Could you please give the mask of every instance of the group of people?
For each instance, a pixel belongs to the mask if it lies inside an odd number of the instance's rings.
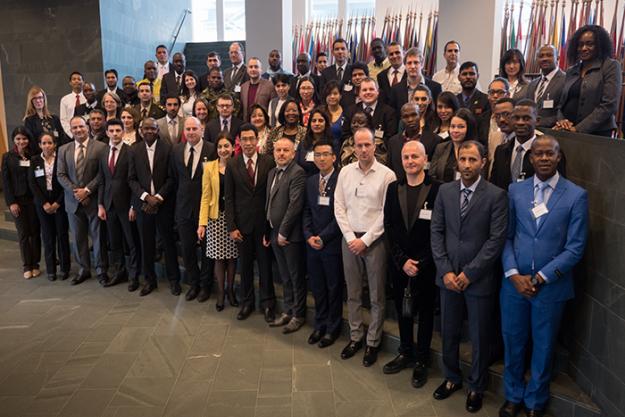
[[[128,290],[147,296],[159,286],[155,263],[164,257],[163,274],[176,297],[182,292],[178,253],[189,279],[185,299],[205,302],[217,281],[216,310],[222,311],[227,303],[240,308],[236,319],[245,321],[256,309],[256,299],[267,323],[286,334],[297,331],[306,323],[306,290],[311,289],[315,302],[315,319],[308,343],[324,348],[333,344],[341,334],[343,303],[346,299],[350,333],[341,357],[348,360],[364,348],[363,366],[374,365],[381,345],[387,287],[392,289],[400,335],[399,354],[382,368],[386,374],[412,368],[412,385],[418,388],[426,384],[436,305],[440,302],[445,381],[433,392],[436,399],[444,400],[463,386],[459,355],[464,311],[468,316],[472,360],[466,409],[472,413],[480,410],[487,383],[487,371],[498,351],[497,341],[503,335],[505,402],[499,413],[504,417],[517,415],[524,404],[528,416],[543,416],[549,396],[550,362],[565,302],[573,297],[572,267],[582,258],[587,232],[587,192],[565,179],[565,159],[557,140],[535,129],[542,127],[611,136],[622,83],[619,63],[612,59],[608,34],[600,26],[584,26],[573,36],[568,51],[570,67],[566,74],[558,69],[557,50],[550,44],[538,49],[541,76],[529,83],[525,80],[523,55],[512,49],[502,57],[501,74],[488,83],[487,93],[480,92],[478,64],[467,60],[460,65],[460,43],[450,40],[443,49],[447,65],[431,79],[422,74],[422,51],[373,39],[371,63],[349,62],[346,41],[335,39],[331,53],[333,63],[317,74],[307,53],[297,56],[297,76],[282,68],[279,50],[270,51],[268,71],[255,56],[245,63],[241,44],[234,42],[228,50],[232,66],[222,72],[220,56],[212,51],[207,58],[207,72],[200,77],[185,68],[184,54],[174,53],[171,64],[165,46],[156,47],[157,62],[147,61],[142,81],[125,76],[120,90],[115,69],[105,71],[106,88],[99,92],[76,71],[69,76],[72,92],[61,99],[59,117],[49,112],[46,93],[36,85],[29,90],[24,124],[12,131],[13,148],[3,156],[2,169],[5,199],[16,224],[25,279],[38,276],[42,238],[48,280],[70,278],[69,234],[78,271],[71,281],[74,286],[90,278],[92,269],[104,288],[128,281]],[[284,309],[277,315],[274,278],[283,285]],[[365,327],[362,294],[367,292],[370,300],[370,317]],[[532,340],[531,364],[525,363],[528,341]],[[239,293],[234,290],[237,266],[240,273]],[[529,383],[523,378],[527,366],[532,371]],[[254,276],[258,275],[258,298],[255,294]]]

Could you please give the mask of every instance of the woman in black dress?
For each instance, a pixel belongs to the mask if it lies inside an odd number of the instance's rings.
[[[59,147],[69,141],[62,127],[59,117],[48,110],[46,93],[40,86],[32,86],[27,95],[26,109],[23,121],[25,128],[30,132],[30,136],[33,140],[29,144],[31,155],[41,152],[35,139],[39,137],[44,132],[52,133]]]

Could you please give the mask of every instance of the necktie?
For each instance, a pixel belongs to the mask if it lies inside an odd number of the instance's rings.
[[[539,84],[536,95],[535,100],[537,102],[541,99],[545,91],[547,83],[547,79],[546,76],[542,76],[542,78]]]
[[[325,178],[323,177],[320,178],[319,187],[319,194],[324,197],[326,193],[326,188],[327,182]]]
[[[85,164],[85,148],[84,144],[80,144],[79,146],[79,150],[78,154],[76,158],[76,172],[78,181],[82,186],[82,180],[84,172]]]
[[[171,119],[169,123],[169,135],[172,142],[176,141],[177,136],[176,121],[175,119]]]
[[[536,190],[535,201],[534,200],[535,206],[537,206],[545,202],[544,199],[545,195],[544,194],[546,189],[551,186],[549,184],[544,182],[541,182],[535,186]],[[537,227],[540,226],[541,220],[543,216],[536,218],[536,223]]]
[[[250,182],[253,187],[255,184],[255,174],[254,163],[252,159],[250,158],[247,163],[247,170]]]
[[[371,106],[366,106],[365,111],[364,109],[365,113],[369,116],[372,116],[373,110]]]
[[[115,167],[115,157],[116,147],[112,147],[111,150],[111,155],[109,159],[108,167],[111,174],[112,175],[114,175]]]
[[[178,86],[180,86],[181,78],[180,74],[179,76],[178,74],[176,77],[176,82]]]
[[[147,117],[148,112],[147,108],[143,108],[141,111],[141,118],[144,119]]]
[[[222,130],[227,132],[229,131],[228,126],[228,119],[224,119],[223,122],[223,126]]]
[[[343,71],[342,67],[338,67],[337,72],[337,78],[339,82],[342,81],[343,75]]]
[[[395,86],[399,81],[398,78],[398,74],[399,72],[396,68],[393,73],[393,77],[392,81],[391,86]]]
[[[193,177],[193,170],[194,152],[194,148],[192,147],[190,147],[189,152],[189,154],[186,167],[187,167],[187,171],[190,179],[191,178]]]
[[[523,157],[523,151],[524,149],[522,145],[518,145],[515,150],[516,150],[516,155],[512,164],[511,169],[512,182],[516,182],[517,180],[520,176]]]
[[[80,102],[80,95],[78,94],[76,94],[75,107],[75,108],[79,107],[81,103]]]
[[[462,204],[461,205],[460,214],[461,218],[464,218],[468,210],[469,204],[469,197],[472,192],[472,190],[468,188],[466,188],[462,190],[463,196]]]

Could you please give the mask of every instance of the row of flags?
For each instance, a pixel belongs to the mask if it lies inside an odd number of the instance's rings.
[[[328,65],[333,64],[332,49],[332,44],[335,39],[342,38],[346,40],[350,56],[352,62],[360,61],[367,62],[371,59],[369,46],[372,39],[378,37],[382,39],[385,44],[395,41],[400,43],[405,50],[415,46],[421,48],[424,56],[424,72],[430,76],[434,71],[436,66],[436,47],[438,27],[438,10],[433,10],[428,13],[420,12],[411,9],[406,12],[393,12],[387,9],[379,37],[376,30],[376,20],[372,10],[360,16],[352,16],[346,20],[335,18],[326,18],[313,20],[304,25],[294,25],[293,32],[292,50],[293,54],[293,70],[296,70],[295,60],[299,53],[308,53],[314,61],[320,52],[325,52],[328,57]]]
[[[506,3],[501,33],[501,42],[500,57],[509,49],[515,48],[520,50],[526,58],[526,73],[538,73],[539,69],[536,57],[536,53],[540,47],[546,44],[553,44],[559,51],[559,65],[562,69],[566,68],[567,41],[571,38],[577,29],[585,25],[597,25],[604,26],[604,0],[568,0],[539,0],[523,1],[513,0]],[[622,13],[619,26],[618,21],[619,0],[615,0],[615,4],[609,33],[613,43],[616,59],[625,65],[625,50],[623,30],[625,26],[625,7]]]

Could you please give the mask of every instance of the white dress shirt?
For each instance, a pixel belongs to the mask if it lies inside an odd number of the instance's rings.
[[[66,134],[71,138],[73,137],[70,127],[70,119],[74,116],[76,97],[76,93],[71,93],[63,96],[60,102],[60,108],[59,117],[63,128]],[[86,99],[81,91],[78,95],[79,96],[80,104],[86,103]]]
[[[545,93],[546,89],[547,89],[550,82],[557,73],[559,70],[558,66],[548,74],[540,78],[544,78],[544,87],[543,96]],[[541,79],[538,84],[536,90],[534,94],[534,100],[537,101],[539,97],[538,98],[538,93],[543,82]],[[545,98],[549,99],[549,97],[545,96]]]
[[[107,167],[110,162],[113,147],[114,148],[115,148],[114,162],[114,166],[116,166],[118,158],[119,158],[119,154],[124,144],[123,142],[118,143],[120,144],[114,145],[110,143],[108,156],[107,159]]]
[[[258,153],[256,152],[251,158],[246,156],[247,155],[243,154],[244,163],[244,167],[247,172],[247,166],[248,160],[250,160],[251,159],[253,163],[252,164],[254,171],[254,184],[258,183],[257,182],[258,171],[257,168]]]
[[[511,168],[513,164],[517,154],[517,146],[522,145],[521,165],[521,173],[523,173],[523,162],[522,162],[525,155],[528,151],[530,151],[532,144],[536,137],[536,135],[534,135],[534,136],[522,144],[515,137],[514,142],[510,163]]]
[[[192,146],[194,150],[193,157],[192,173],[191,177],[192,179],[196,171],[197,166],[200,160],[203,143],[203,140],[200,140],[197,144],[193,146],[188,142],[186,144],[184,149],[184,153],[183,160],[186,167],[189,156]]]
[[[157,61],[156,63],[157,67],[157,73],[158,71],[157,79],[162,79],[164,75],[168,73],[169,71],[169,62],[168,62],[165,64],[164,65]]]
[[[335,192],[335,202],[334,209],[337,222],[346,241],[350,242],[356,238],[356,233],[364,233],[360,239],[369,247],[383,234],[384,205],[387,187],[392,182],[396,180],[396,176],[394,172],[376,160],[367,172],[361,171],[358,160],[346,166],[340,171]]]
[[[476,190],[478,185],[481,180],[481,174],[476,181],[470,186],[469,187],[465,186],[461,179],[459,182],[460,182],[460,207],[462,207],[464,196],[463,189],[467,189],[471,190],[471,194],[470,192],[467,197],[469,204]]]
[[[145,141],[146,151],[147,155],[151,174],[153,171],[154,159],[156,143],[158,142],[158,139],[153,142],[153,143],[150,147]],[[154,184],[153,179],[151,179],[150,188],[150,195],[155,195],[156,192]],[[143,202],[148,194],[149,193],[145,192],[141,196],[140,198]],[[162,196],[161,198],[159,194],[158,196],[162,201]]]
[[[405,72],[405,67],[403,64],[398,68],[396,69],[392,67],[390,67],[388,72],[387,73],[389,84],[392,88],[392,84],[394,76],[394,72],[397,71],[397,76],[398,82],[400,82]]]
[[[56,158],[56,152],[51,159],[51,163],[47,161],[43,153],[41,153],[41,157],[44,162],[44,169],[46,180],[46,191],[52,191],[53,187],[53,175]]]
[[[448,91],[456,95],[462,93],[462,87],[458,78],[459,72],[459,63],[453,70],[449,71],[445,67],[438,71],[433,75],[432,80],[439,83],[442,87],[442,91]]]

